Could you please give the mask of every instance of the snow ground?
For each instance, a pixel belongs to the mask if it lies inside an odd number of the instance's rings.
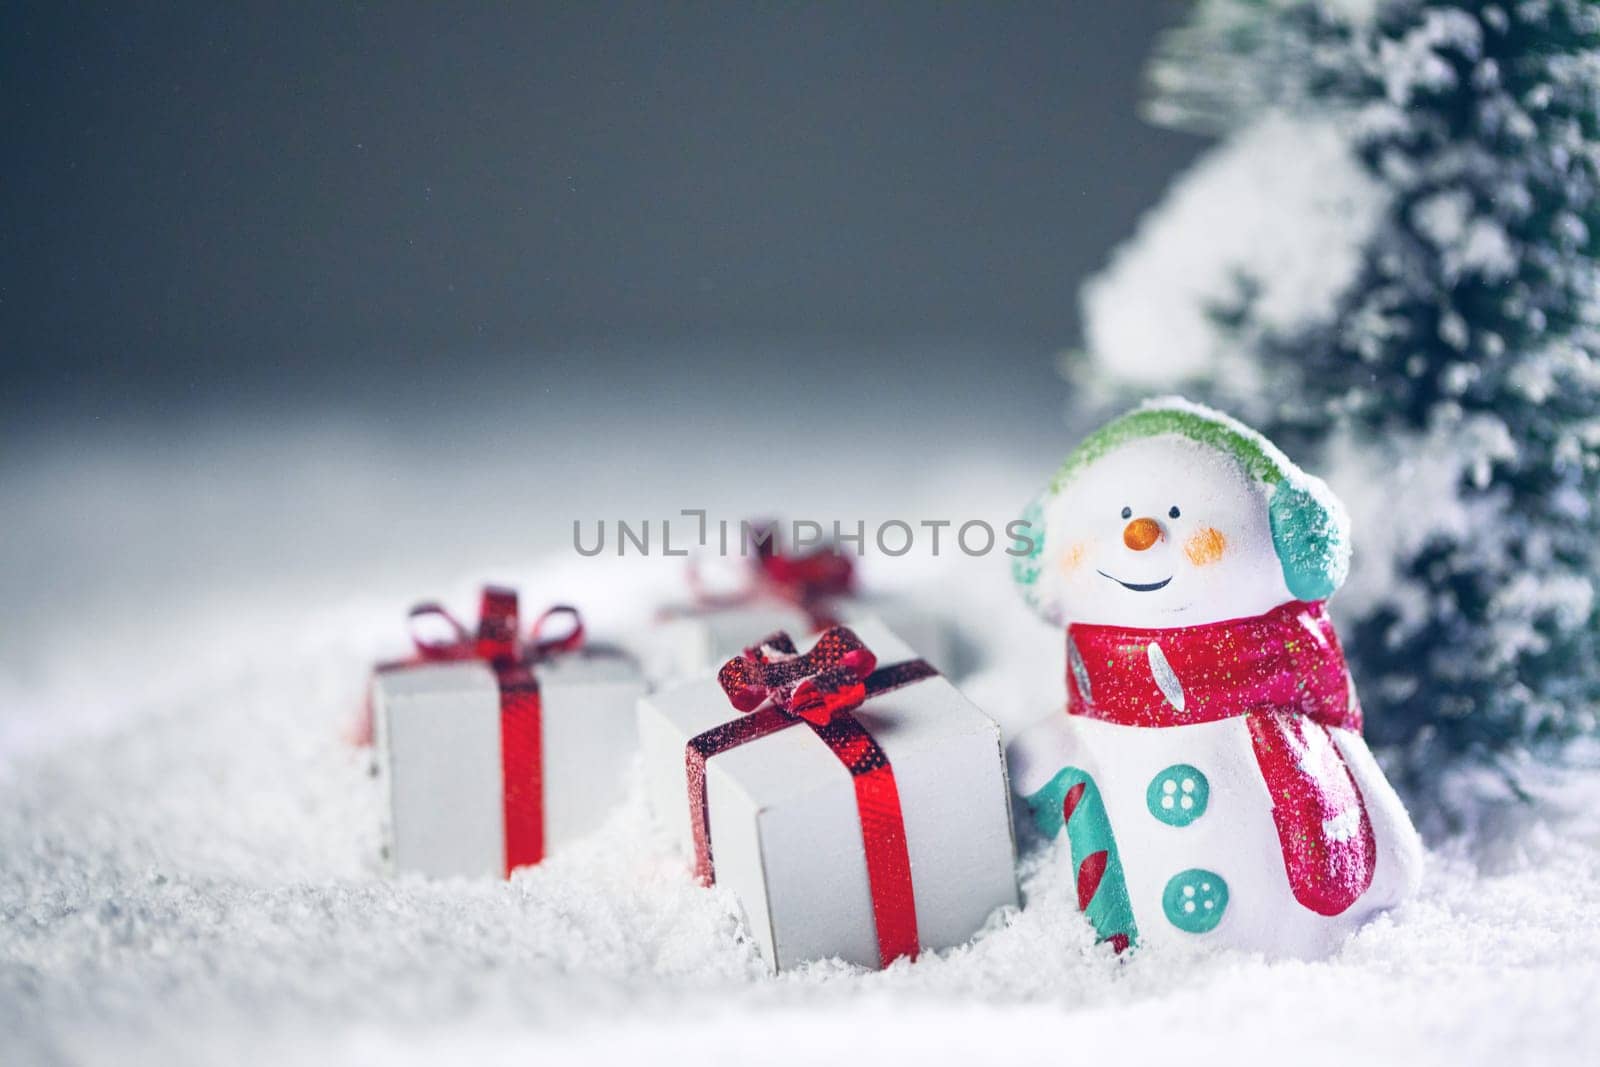
[[[726,897],[693,887],[635,799],[588,845],[501,885],[387,880],[376,871],[377,791],[364,757],[341,742],[369,661],[400,637],[400,614],[409,599],[446,592],[464,606],[479,578],[514,580],[534,599],[579,596],[605,629],[637,625],[677,579],[666,561],[580,560],[563,547],[574,508],[636,515],[701,504],[734,517],[768,505],[703,484],[678,485],[600,432],[580,467],[486,525],[449,519],[502,496],[507,462],[467,474],[458,457],[482,452],[470,433],[431,450],[370,433],[230,429],[134,447],[115,439],[70,452],[10,448],[0,467],[0,501],[12,535],[0,547],[0,577],[15,607],[0,648],[0,1063],[186,1063],[639,1062],[692,1054],[697,1062],[802,1062],[884,1054],[936,1064],[1013,1056],[1310,1063],[1590,1063],[1600,1036],[1600,841],[1594,817],[1550,804],[1479,820],[1471,836],[1435,842],[1422,896],[1355,937],[1335,959],[1313,963],[1141,953],[1123,961],[1093,944],[1053,850],[1034,846],[1024,858],[1025,908],[999,917],[972,945],[872,974],[825,965],[767,978]],[[835,495],[768,470],[791,513],[927,516],[1008,516],[1064,452],[1069,436],[1055,429],[993,449],[971,435],[883,456],[881,478]],[[1058,642],[1010,596],[1001,559],[870,561],[869,575],[934,597],[972,638],[967,691],[1012,730],[1048,704],[1060,673]],[[658,488],[624,504],[592,489],[619,468]],[[760,438],[755,423],[718,444],[735,450]]]

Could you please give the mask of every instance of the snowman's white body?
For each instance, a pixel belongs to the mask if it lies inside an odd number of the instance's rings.
[[[1244,717],[1166,728],[1127,726],[1057,712],[1021,735],[1009,749],[1013,786],[1023,797],[1036,793],[1065,765],[1086,771],[1098,785],[1117,845],[1138,932],[1138,944],[1236,948],[1274,956],[1321,957],[1331,952],[1356,928],[1414,892],[1421,873],[1421,846],[1402,805],[1359,734],[1339,728],[1330,731],[1361,793],[1378,847],[1372,883],[1352,907],[1335,916],[1323,916],[1303,906],[1292,894],[1267,789],[1260,772]],[[1163,896],[1169,881],[1182,871],[1211,870],[1224,879],[1229,896],[1221,920],[1208,932],[1196,934],[1179,929],[1164,915]],[[1167,768],[1180,764],[1195,767],[1205,775],[1210,790],[1204,814],[1186,826],[1167,825],[1150,812],[1147,799],[1150,783]]]
[[[1037,557],[1018,566],[1017,580],[1032,607],[1057,624],[1137,628],[1151,633],[1261,616],[1286,603],[1324,599],[1342,580],[1349,556],[1348,523],[1335,497],[1257,434],[1221,414],[1181,401],[1164,401],[1141,408],[1082,445],[1030,513],[1045,530]],[[1413,892],[1420,878],[1422,849],[1408,816],[1358,732],[1336,728],[1307,732],[1321,745],[1331,738],[1363,802],[1376,846],[1371,883],[1339,914],[1320,915],[1295,899],[1268,789],[1252,745],[1251,728],[1243,707],[1235,717],[1177,725],[1130,725],[1056,711],[1011,744],[1009,758],[1014,788],[1037,808],[1044,786],[1067,768],[1089,775],[1103,803],[1137,929],[1137,943],[1229,947],[1293,956],[1324,956],[1356,927]],[[1214,872],[1227,884],[1221,919],[1203,933],[1185,930],[1166,913],[1169,882],[1186,871]],[[1162,799],[1150,793],[1155,776],[1180,763],[1202,772],[1210,795],[1201,815],[1181,827],[1162,820],[1153,809]],[[1305,567],[1314,532],[1300,538],[1273,507],[1290,502],[1315,507],[1334,548],[1324,551],[1324,587],[1307,591]],[[1161,656],[1150,655],[1154,680],[1164,694],[1183,684]],[[1156,431],[1118,433],[1142,419]],[[1182,783],[1173,782],[1173,803],[1183,800]]]

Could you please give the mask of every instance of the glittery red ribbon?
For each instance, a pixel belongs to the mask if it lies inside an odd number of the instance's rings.
[[[378,672],[404,669],[430,663],[475,660],[485,662],[495,673],[500,706],[504,828],[505,872],[542,861],[545,851],[542,734],[542,699],[534,667],[549,656],[578,649],[584,640],[584,626],[577,608],[556,604],[536,618],[525,641],[519,633],[518,593],[508,587],[488,586],[483,588],[477,633],[473,635],[443,607],[433,602],[418,605],[409,611],[415,655],[379,665]],[[424,619],[444,626],[448,635],[442,638],[425,637],[418,624]],[[570,619],[570,629],[555,637],[542,636],[551,621],[562,618]],[[366,720],[366,742],[371,740],[370,692]]]
[[[1272,812],[1292,891],[1300,904],[1324,916],[1342,913],[1370,887],[1376,862],[1376,842],[1361,793],[1330,732],[1334,727],[1361,732],[1362,715],[1336,633],[1322,602],[1291,602],[1258,616],[1188,627],[1157,629],[1075,625],[1068,628],[1068,713],[1131,726],[1166,727],[1245,716],[1258,766],[1273,803]]]
[[[745,587],[731,592],[716,594],[705,587],[697,562],[689,560],[688,577],[697,607],[702,610],[716,610],[746,605],[764,599],[777,599],[793,605],[805,614],[813,630],[822,630],[835,624],[828,604],[832,599],[850,596],[854,589],[854,565],[850,558],[835,547],[827,546],[803,555],[786,555],[776,548],[774,526],[771,522],[752,523],[754,553],[751,557]]]
[[[718,678],[733,705],[746,714],[692,738],[686,748],[686,765],[697,878],[707,885],[715,882],[705,776],[709,757],[804,722],[850,772],[855,791],[881,963],[884,967],[900,956],[916,957],[919,949],[914,893],[902,810],[892,767],[882,749],[852,713],[867,699],[938,674],[924,659],[910,660],[874,670],[876,658],[850,629],[834,626],[821,635],[811,651],[801,656],[787,634],[777,633],[723,666]]]

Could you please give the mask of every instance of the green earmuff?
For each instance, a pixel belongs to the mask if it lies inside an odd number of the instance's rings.
[[[1299,600],[1309,601],[1326,599],[1341,585],[1347,575],[1350,555],[1348,522],[1341,509],[1337,512],[1304,483],[1310,477],[1296,471],[1300,479],[1285,478],[1274,488],[1269,504],[1269,521],[1274,546],[1288,590]]]
[[[1047,489],[1032,499],[1024,509],[1020,519],[1027,527],[1032,544],[1030,553],[1012,558],[1011,567],[1013,582],[1029,607],[1049,621],[1058,622],[1057,613],[1041,596],[1042,557],[1045,546],[1047,533],[1044,518],[1047,503],[1053,495],[1053,490]]]

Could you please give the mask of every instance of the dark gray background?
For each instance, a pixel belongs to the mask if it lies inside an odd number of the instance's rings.
[[[965,364],[1061,403],[1051,357],[1075,341],[1075,291],[1197,145],[1138,122],[1139,68],[1157,30],[1181,12],[1174,4],[513,4],[100,5],[8,3],[0,17],[0,350],[8,426],[41,413],[109,418],[303,406],[384,408],[398,397],[471,399],[505,377],[582,377],[601,386],[641,373],[691,392],[748,383],[817,351],[825,372],[889,376],[909,362],[969,382]]]

